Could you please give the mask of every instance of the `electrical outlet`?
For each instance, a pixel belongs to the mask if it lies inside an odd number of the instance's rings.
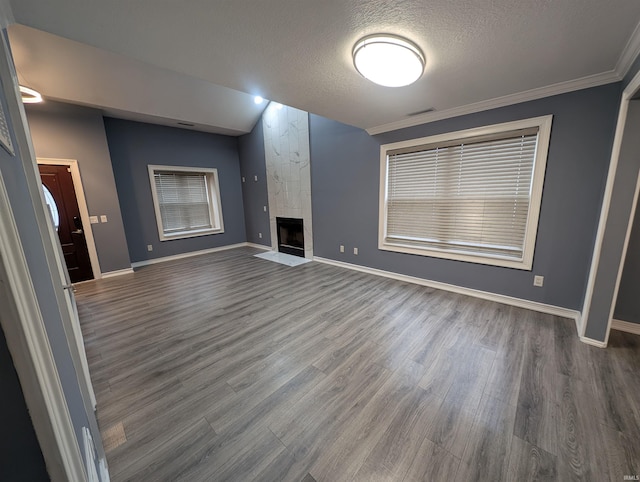
[[[147,244],[147,249],[149,252],[153,251],[153,247],[150,243],[148,246]]]
[[[267,212],[267,206],[265,206],[267,205],[263,206],[263,211],[266,212]]]
[[[544,282],[544,276],[535,275],[533,285],[537,287],[542,287]]]
[[[354,255],[358,255],[358,248],[356,247],[353,248],[353,253]]]
[[[345,251],[345,249],[344,245],[340,245],[339,248],[340,253],[344,253]]]
[[[244,182],[246,181],[244,176],[242,176],[241,180],[242,178],[242,183],[246,183]]]
[[[257,182],[258,181],[258,177],[256,174],[254,177],[254,182]]]
[[[100,218],[101,223],[107,223],[108,221],[107,216],[105,215],[101,215]]]
[[[261,239],[262,237],[262,233],[258,233],[259,238]]]

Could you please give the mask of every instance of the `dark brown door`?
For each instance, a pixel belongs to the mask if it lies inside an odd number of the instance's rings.
[[[53,217],[61,244],[66,265],[71,281],[76,282],[94,279],[92,270],[72,177],[69,168],[63,165],[39,165],[40,174],[45,190],[45,199],[50,195],[53,199],[55,206],[51,206],[51,198],[47,201]]]

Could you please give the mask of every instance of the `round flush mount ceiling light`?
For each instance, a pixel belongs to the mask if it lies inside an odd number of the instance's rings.
[[[29,103],[39,103],[43,101],[43,99],[40,93],[33,89],[20,85],[19,88],[21,95],[22,102],[26,104]]]
[[[417,45],[410,41],[401,37],[385,34],[377,34],[364,37],[355,44],[353,51],[354,66],[362,76],[379,85],[390,87],[399,87],[409,85],[418,80],[423,75],[425,64],[425,59],[424,55]]]

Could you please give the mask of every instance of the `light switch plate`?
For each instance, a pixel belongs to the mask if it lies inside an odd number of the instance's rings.
[[[544,276],[535,275],[533,285],[537,287],[542,287],[544,282]]]
[[[100,221],[103,223],[107,223],[108,221],[107,216],[105,215],[101,215],[100,217]]]
[[[98,216],[90,216],[89,219],[91,224],[98,224],[99,222]]]

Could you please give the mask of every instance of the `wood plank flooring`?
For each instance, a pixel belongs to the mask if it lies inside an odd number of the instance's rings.
[[[574,321],[317,263],[289,267],[253,257],[253,248],[241,248],[140,268],[134,274],[77,285],[77,301],[97,400],[99,425],[108,446],[107,455],[112,481],[444,481],[559,480],[622,481],[624,476],[640,475],[640,337],[613,331],[606,350],[585,345],[576,338]]]

